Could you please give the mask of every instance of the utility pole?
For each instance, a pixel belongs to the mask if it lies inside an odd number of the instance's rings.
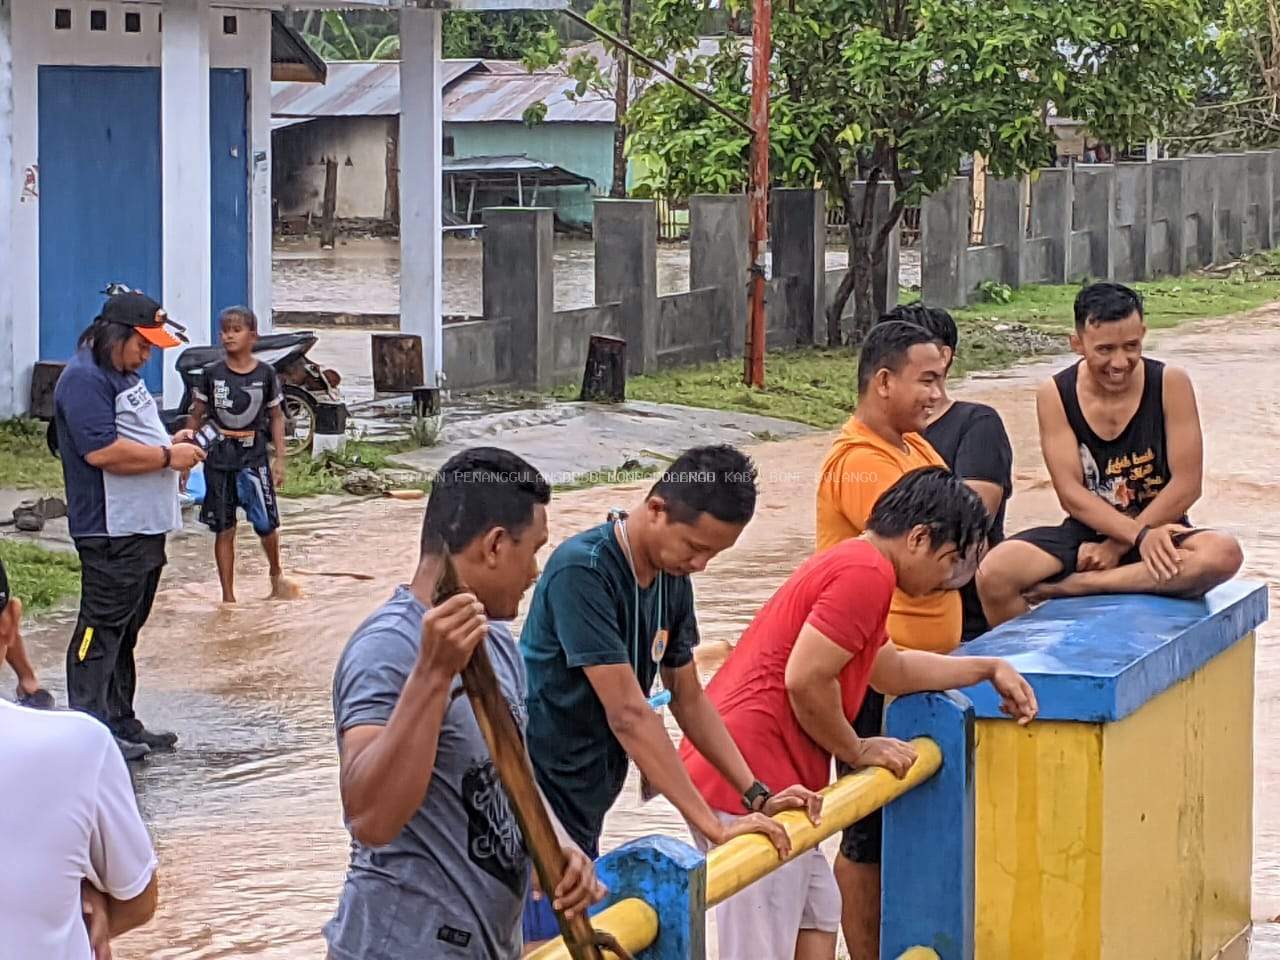
[[[752,131],[752,146],[749,183],[751,267],[750,316],[746,340],[747,350],[744,366],[744,381],[748,386],[763,387],[766,337],[764,268],[768,231],[769,145],[769,70],[771,58],[771,0],[753,0],[752,90],[750,116]]]

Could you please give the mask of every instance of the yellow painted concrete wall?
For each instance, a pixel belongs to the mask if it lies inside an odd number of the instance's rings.
[[[1168,690],[1129,717],[1104,729],[1103,752],[1104,818],[1102,922],[1102,960],[1164,960],[1170,958],[1210,960],[1249,923],[1252,843],[1253,638],[1251,634],[1174,688]]]
[[[1101,773],[1102,729],[1099,725],[1058,722],[1034,723],[1026,728],[1001,720],[981,720],[975,725],[975,816],[975,953],[977,960],[1018,960],[1025,959],[1099,960],[1103,810]]]
[[[1251,634],[1190,677],[1115,725],[1049,722],[1022,728],[1002,720],[979,720],[976,731],[976,958],[984,960],[1210,960],[1248,925],[1252,834],[1252,724],[1254,639]]]

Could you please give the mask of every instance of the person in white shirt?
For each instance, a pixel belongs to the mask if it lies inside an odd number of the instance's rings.
[[[36,711],[0,699],[0,784],[5,785],[0,802],[0,837],[4,838],[0,879],[0,960],[109,960],[109,940],[152,919],[157,902],[156,855],[137,806],[127,766],[108,728],[84,713]],[[15,633],[13,620],[0,607],[0,663]],[[3,567],[0,563],[0,593],[8,594]]]

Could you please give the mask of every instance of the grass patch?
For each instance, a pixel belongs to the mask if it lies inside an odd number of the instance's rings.
[[[78,594],[80,586],[80,563],[75,553],[49,551],[33,544],[0,538],[0,557],[6,569],[12,595],[21,599],[27,612],[36,613],[49,609]]]
[[[628,399],[672,403],[770,416],[828,429],[842,424],[854,407],[857,399],[856,373],[857,351],[851,347],[834,350],[814,349],[769,353],[766,362],[766,389],[750,389],[741,382],[743,361],[736,359],[674,369],[627,380]],[[962,349],[953,368],[957,377],[977,369],[988,369],[1009,365],[1022,355],[1007,337],[992,329],[990,322],[960,320]],[[577,387],[569,386],[555,394],[562,399],[576,399]]]
[[[1280,249],[1257,254],[1227,270],[1202,272],[1184,276],[1130,284],[1143,295],[1145,317],[1148,327],[1156,329],[1171,328],[1186,320],[1218,317],[1251,310],[1280,299]],[[1019,322],[1045,330],[1070,332],[1074,324],[1073,303],[1080,285],[1030,285],[1014,290],[1008,302],[985,302],[952,312],[958,320]]]
[[[384,470],[407,471],[391,462],[390,457],[420,447],[409,440],[382,442],[349,440],[341,452],[328,453],[322,458],[314,459],[309,456],[300,456],[289,459],[286,464],[286,481],[279,491],[281,496],[295,498],[344,493],[343,481],[351,471],[361,469],[376,472]],[[420,474],[420,481],[413,485],[428,491],[430,483],[426,474]]]
[[[765,415],[827,429],[841,425],[856,405],[856,348],[815,348],[771,353],[766,358],[766,388],[757,391],[742,384],[742,359],[677,368],[627,380],[627,398]],[[1004,368],[1019,360],[1052,351],[1073,328],[1073,304],[1079,285],[1031,286],[1011,291],[1006,302],[986,302],[953,312],[960,329],[960,348],[952,374],[958,377],[977,370]],[[1144,296],[1147,322],[1151,328],[1170,328],[1186,320],[1217,317],[1250,310],[1280,299],[1280,251],[1267,251],[1226,269],[1132,285]],[[553,393],[559,399],[577,399],[578,387],[568,386]],[[902,290],[901,302],[916,300],[920,294]],[[1010,325],[1021,325],[1031,330],[1009,329]]]
[[[49,453],[46,442],[46,423],[33,419],[0,420],[0,488],[35,489],[47,492],[56,492],[64,489],[61,462]]]

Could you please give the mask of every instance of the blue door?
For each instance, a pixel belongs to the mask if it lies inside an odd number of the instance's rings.
[[[162,281],[161,158],[159,148],[160,108],[160,78],[158,69],[40,66],[38,77],[38,158],[40,175],[39,232],[40,358],[65,362],[73,354],[77,337],[99,311],[108,282],[120,281],[160,299]],[[162,382],[158,351],[143,373],[149,388],[158,392]]]
[[[102,292],[109,282],[123,282],[163,302],[160,71],[156,68],[39,67],[38,111],[40,183],[40,358],[65,361],[72,355],[78,335],[97,313],[104,299]],[[249,296],[249,210],[246,70],[214,69],[210,76],[211,161],[212,325],[222,307],[246,303]],[[142,373],[149,387],[158,394],[163,380],[158,351]],[[194,328],[201,320],[176,317]]]
[[[213,69],[210,78],[211,118],[212,242],[212,320],[211,343],[218,344],[217,314],[225,307],[247,304],[249,300],[249,169],[247,125],[247,72],[241,69]]]

